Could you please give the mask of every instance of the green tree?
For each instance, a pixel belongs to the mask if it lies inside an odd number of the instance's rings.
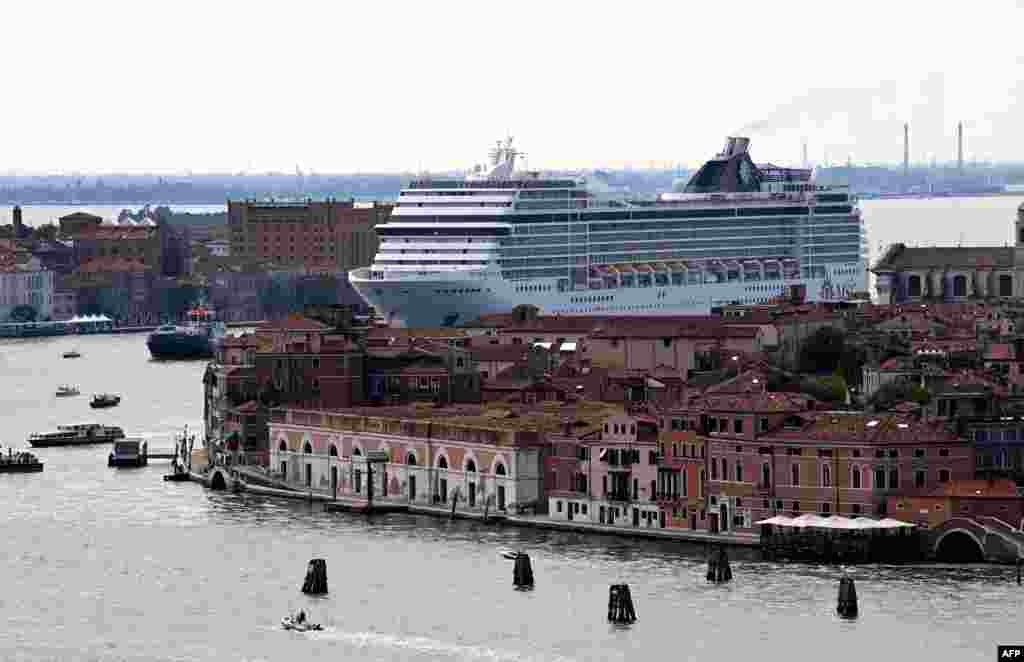
[[[800,391],[824,402],[839,403],[845,404],[848,391],[847,383],[841,374],[836,373],[832,375],[805,379],[800,385]]]

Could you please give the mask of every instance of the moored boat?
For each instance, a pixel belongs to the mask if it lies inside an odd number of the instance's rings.
[[[63,397],[76,396],[80,394],[80,391],[77,386],[66,385],[62,385],[57,388],[56,392],[56,396]]]
[[[108,443],[124,438],[124,431],[118,426],[108,426],[92,423],[85,424],[63,425],[58,427],[56,432],[39,433],[33,434],[27,439],[31,447],[45,447],[66,446]]]
[[[119,404],[121,400],[121,396],[114,394],[108,394],[104,393],[94,395],[92,400],[90,403],[90,407],[95,408],[106,408],[115,406]]]
[[[189,311],[187,325],[179,326],[171,324],[160,326],[147,338],[147,346],[154,359],[177,359],[212,358],[226,335],[226,328],[223,322],[216,320],[213,312],[210,308],[200,305]]]
[[[148,462],[148,443],[140,439],[127,439],[114,442],[114,448],[108,457],[108,466],[115,467],[140,467],[145,466]]]
[[[33,453],[25,452],[14,452],[13,449],[8,449],[8,455],[0,454],[0,473],[22,473],[41,472],[44,466]]]
[[[82,355],[76,350],[70,350],[72,351],[64,352],[62,355],[63,358],[67,359],[74,358],[78,358]]]

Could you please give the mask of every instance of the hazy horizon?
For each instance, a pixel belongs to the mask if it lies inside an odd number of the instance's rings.
[[[798,164],[805,140],[812,163],[900,164],[903,125],[911,124],[911,160],[918,164],[956,159],[955,123],[963,121],[967,161],[1024,161],[1024,136],[1014,120],[1024,114],[1024,62],[1018,46],[1024,6],[1020,0],[991,0],[973,11],[951,11],[929,4],[865,1],[840,12],[813,1],[711,5],[632,3],[626,12],[620,6],[519,2],[514,9],[459,2],[426,5],[387,1],[323,6],[297,0],[283,13],[270,4],[247,4],[244,13],[225,3],[125,4],[103,0],[84,5],[42,1],[10,4],[0,54],[7,64],[0,173],[91,175],[239,173],[393,174],[464,169],[483,161],[493,141],[513,134],[531,169],[644,168],[669,164],[693,168],[718,151],[727,135],[750,135],[755,161]]]

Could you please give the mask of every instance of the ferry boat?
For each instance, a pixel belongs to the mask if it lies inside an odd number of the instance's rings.
[[[800,291],[808,301],[844,301],[868,290],[867,263],[868,243],[857,197],[845,186],[817,185],[812,170],[754,163],[749,153],[749,138],[729,137],[723,151],[705,163],[680,189],[647,197],[614,191],[593,176],[543,177],[538,173],[517,173],[511,138],[491,150],[491,168],[461,179],[422,179],[402,190],[389,221],[374,228],[382,242],[371,266],[350,271],[350,283],[391,325],[413,327],[453,326],[488,313],[507,312],[520,303],[535,304],[547,315],[661,315],[706,314],[719,305],[768,303]]]
[[[151,333],[147,340],[147,346],[153,358],[161,359],[212,358],[226,335],[226,328],[223,322],[216,320],[212,310],[204,306],[198,306],[189,311],[187,325],[162,325]]]
[[[148,443],[140,439],[125,439],[114,443],[113,451],[108,455],[108,466],[115,467],[139,467],[146,466],[148,462]]]
[[[25,452],[14,452],[13,449],[8,449],[8,455],[0,454],[0,473],[26,473],[39,472],[43,471],[44,466],[33,453]]]
[[[38,433],[31,435],[27,440],[32,447],[49,447],[109,443],[124,438],[124,431],[119,427],[89,423],[87,424],[59,425],[56,432]]]
[[[120,403],[121,399],[120,395],[112,394],[103,393],[94,395],[90,403],[90,407],[95,408],[107,408],[116,406]]]

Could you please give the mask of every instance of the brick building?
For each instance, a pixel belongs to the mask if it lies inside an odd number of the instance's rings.
[[[263,202],[252,200],[228,201],[228,221],[230,236],[230,252],[232,256],[254,261],[271,262],[289,268],[341,272],[371,264],[379,243],[373,227],[389,218],[391,206],[377,203],[367,205],[330,199],[325,201],[281,202]]]

